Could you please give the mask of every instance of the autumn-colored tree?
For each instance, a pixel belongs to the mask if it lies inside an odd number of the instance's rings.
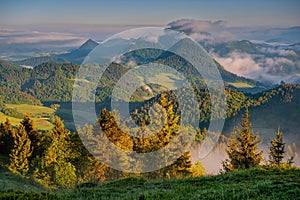
[[[31,146],[31,142],[26,131],[24,125],[20,124],[17,129],[15,135],[14,146],[9,155],[10,159],[10,163],[9,168],[12,172],[17,173],[25,176],[29,169],[29,163],[28,158],[31,156],[32,152]]]
[[[228,146],[226,151],[229,157],[229,158],[222,162],[223,168],[225,172],[237,169],[244,169],[259,165],[262,160],[262,156],[263,152],[262,151],[258,152],[258,146],[261,142],[261,140],[258,140],[258,134],[255,134],[251,129],[251,124],[249,118],[249,112],[247,108],[242,118],[241,128],[237,127],[235,132],[233,132],[231,137],[228,142]]]

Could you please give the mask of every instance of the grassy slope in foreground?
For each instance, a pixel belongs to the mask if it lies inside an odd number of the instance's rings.
[[[56,192],[48,193],[41,198],[46,199],[65,199],[63,200],[72,199],[173,199],[247,199],[297,199],[300,195],[300,169],[283,171],[276,169],[268,169],[262,168],[260,169],[253,169],[238,171],[220,175],[214,176],[194,178],[151,181],[138,178],[130,178],[113,181],[92,187],[79,187],[75,189],[58,191]],[[16,193],[10,192],[4,192],[0,195],[16,195]],[[30,193],[30,195],[36,195],[39,200],[41,193]],[[19,195],[29,195],[29,193],[19,193]]]

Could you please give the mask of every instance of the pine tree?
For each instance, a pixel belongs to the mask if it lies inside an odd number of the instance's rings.
[[[193,164],[191,168],[193,178],[194,177],[204,176],[206,172],[205,169],[200,161],[197,161],[197,162]]]
[[[97,140],[102,140],[102,137],[107,137],[110,143],[112,143],[122,150],[117,152],[105,150],[103,149],[110,145],[105,145],[101,146],[97,145],[97,147],[100,151],[101,159],[107,160],[106,162],[114,163],[125,170],[130,167],[130,161],[126,155],[124,151],[131,151],[133,146],[132,140],[130,136],[121,129],[118,125],[115,119],[117,116],[117,114],[111,111],[109,112],[104,108],[102,111],[97,123],[94,127],[94,134],[97,138]],[[109,175],[110,179],[119,178],[123,177],[126,173],[116,170],[112,170],[112,174]],[[106,155],[103,154],[104,151]],[[101,130],[100,132],[99,127]]]
[[[192,165],[190,152],[187,152],[185,153],[177,159],[175,163],[173,164],[175,167],[173,174],[173,177],[179,178],[188,177],[192,175]]]
[[[39,133],[36,128],[33,121],[30,117],[29,115],[25,115],[23,119],[20,123],[24,126],[25,130],[27,133],[31,142],[32,155],[30,159],[28,160],[32,161],[37,155],[41,154],[41,152],[39,148],[40,146],[40,142],[41,138]]]
[[[15,173],[18,173],[25,176],[29,169],[29,163],[28,159],[31,155],[32,153],[31,146],[31,142],[26,131],[24,125],[20,124],[16,132],[16,137],[14,142],[14,146],[9,156],[10,156],[10,162],[9,169]]]
[[[15,129],[12,126],[8,118],[7,117],[5,122],[0,124],[0,153],[6,156],[10,156],[9,155],[14,146],[15,133]]]
[[[261,140],[258,140],[259,135],[250,130],[251,128],[251,124],[249,120],[249,112],[247,107],[245,114],[242,116],[241,128],[237,127],[235,133],[234,131],[232,135],[228,142],[228,147],[226,151],[229,157],[229,158],[222,162],[223,168],[225,172],[237,169],[244,169],[259,165],[262,160],[262,156],[263,152],[258,152],[258,146],[261,142]]]
[[[285,149],[285,144],[283,141],[283,136],[281,131],[279,127],[278,130],[275,134],[275,138],[271,141],[271,145],[269,148],[269,161],[271,165],[280,165],[284,157]]]
[[[160,149],[169,144],[171,140],[175,137],[179,137],[181,135],[184,139],[183,135],[187,133],[187,128],[181,127],[181,131],[179,134],[179,115],[174,112],[174,105],[175,105],[173,101],[168,99],[167,95],[164,93],[161,94],[160,102],[162,106],[166,111],[167,116],[167,120],[164,127],[162,129],[157,135],[156,139],[155,150]],[[190,152],[185,152],[172,164],[162,169],[157,171],[160,176],[169,178],[174,177],[178,178],[190,176],[192,172],[191,169],[192,164],[191,161],[191,157]],[[171,145],[170,150],[167,154],[170,155],[174,152],[178,151],[179,146],[175,145],[177,146]],[[169,159],[166,156],[165,159]]]
[[[64,128],[64,125],[62,120],[57,116],[55,116],[54,119],[54,127],[51,132],[52,136],[55,137],[61,136],[64,137],[69,135],[70,133],[70,131],[69,130]]]
[[[76,181],[76,169],[74,165],[69,161],[75,157],[70,146],[70,141],[69,139],[71,134],[69,130],[65,129],[63,124],[59,117],[55,117],[54,127],[51,131],[47,133],[47,137],[51,139],[49,146],[45,149],[44,156],[40,160],[40,164],[36,170],[34,175],[37,181],[43,183],[45,186],[55,188],[56,186],[65,187],[70,187],[74,185]]]
[[[71,148],[75,155],[76,155],[73,162],[71,163],[75,163],[76,168],[77,180],[78,183],[89,182],[95,183],[100,182],[102,182],[106,180],[105,173],[106,172],[108,167],[105,165],[101,163],[94,157],[91,154],[87,149],[93,151],[93,147],[98,145],[93,134],[93,126],[90,126],[86,124],[83,128],[78,127],[78,131],[79,135],[72,135],[71,144],[72,148]],[[83,140],[84,144],[82,142]],[[79,137],[80,134],[80,139]]]

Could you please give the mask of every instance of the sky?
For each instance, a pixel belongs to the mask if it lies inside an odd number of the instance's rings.
[[[122,26],[126,25],[137,26],[143,25],[147,26],[152,25],[165,25],[174,20],[184,18],[188,18],[204,20],[222,20],[226,22],[228,26],[275,26],[279,27],[298,26],[300,17],[300,0],[251,0],[247,1],[221,0],[211,0],[207,1],[195,0],[168,0],[150,0],[146,1],[140,0],[110,0],[106,1],[98,0],[74,0],[70,1],[48,0],[19,0],[0,0],[0,27],[17,26],[25,26],[34,25],[47,26],[63,24],[84,25],[98,24],[109,26]]]

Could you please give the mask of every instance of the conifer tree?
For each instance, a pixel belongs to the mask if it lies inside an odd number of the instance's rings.
[[[69,139],[71,134],[69,130],[65,129],[63,123],[59,117],[55,117],[54,128],[49,132],[47,134],[51,141],[48,148],[45,149],[44,156],[41,160],[40,165],[36,170],[34,175],[38,181],[42,183],[48,187],[54,187],[58,186],[63,187],[70,187],[75,184],[76,180],[76,170],[74,165],[70,161],[74,156],[72,151],[70,147],[70,143]]]
[[[284,157],[285,149],[285,144],[283,141],[283,136],[281,131],[279,127],[278,130],[275,134],[275,138],[271,141],[271,145],[269,148],[269,161],[271,165],[280,165]]]
[[[204,176],[206,172],[206,171],[201,162],[199,161],[197,161],[197,162],[193,164],[191,168],[193,178],[194,177]]]
[[[26,175],[29,169],[29,163],[28,159],[31,155],[32,153],[31,146],[31,142],[26,131],[24,126],[21,123],[17,129],[17,130],[15,135],[14,146],[9,156],[10,156],[10,163],[9,168],[12,172],[21,174],[22,175]]]
[[[30,159],[28,160],[32,161],[34,157],[35,157],[41,153],[39,150],[41,137],[35,126],[33,121],[30,117],[29,115],[25,115],[23,119],[20,123],[24,126],[25,130],[26,131],[31,142],[32,155]]]
[[[14,145],[15,134],[15,130],[12,126],[8,118],[6,118],[6,120],[3,124],[3,121],[0,125],[0,153],[6,156],[7,156],[11,153],[11,149],[13,149]]]
[[[237,127],[235,133],[234,131],[228,142],[228,147],[226,151],[229,157],[229,158],[222,162],[223,168],[225,172],[237,169],[244,169],[259,165],[262,160],[262,156],[263,152],[258,152],[258,146],[261,142],[261,140],[258,140],[259,135],[254,133],[251,129],[251,124],[249,120],[249,112],[247,107],[245,114],[242,116],[241,128]]]
[[[157,135],[156,145],[155,150],[160,149],[169,144],[171,140],[175,137],[178,137],[180,133],[180,135],[184,134],[183,132],[187,132],[186,131],[179,133],[179,115],[176,114],[173,109],[174,107],[174,103],[173,101],[168,99],[166,93],[162,93],[161,95],[160,102],[162,106],[166,111],[167,116],[167,120],[164,127],[162,129]],[[192,165],[190,152],[186,152],[177,159],[173,164],[162,169],[157,171],[160,175],[162,177],[166,177],[168,178],[173,177],[177,177],[175,178],[190,176],[191,174],[191,167]],[[179,146],[172,146],[167,154],[169,155],[176,151],[178,151]],[[182,130],[186,128],[180,127],[182,128]]]
[[[192,175],[192,165],[190,152],[187,152],[183,154],[183,155],[179,157],[173,165],[175,166],[175,169],[173,173],[174,173],[173,177],[179,178],[188,177]]]
[[[94,127],[93,133],[97,138],[99,140],[103,140],[100,138],[104,137],[108,138],[110,143],[112,143],[122,150],[118,152],[109,151],[102,149],[107,147],[109,145],[98,146],[97,149],[101,148],[101,152],[106,152],[106,155],[100,152],[102,159],[108,159],[109,162],[111,162],[115,163],[125,169],[129,168],[130,164],[130,160],[128,159],[123,151],[131,151],[133,146],[132,140],[130,136],[121,129],[116,122],[115,117],[117,117],[117,114],[112,112],[113,111],[108,112],[104,107],[101,112],[100,118],[99,118],[97,123]],[[112,172],[109,176],[110,179],[118,178],[122,177],[127,174],[126,173],[116,170],[112,170]],[[101,134],[101,132],[103,133],[105,134]],[[111,159],[114,158],[114,160]]]

